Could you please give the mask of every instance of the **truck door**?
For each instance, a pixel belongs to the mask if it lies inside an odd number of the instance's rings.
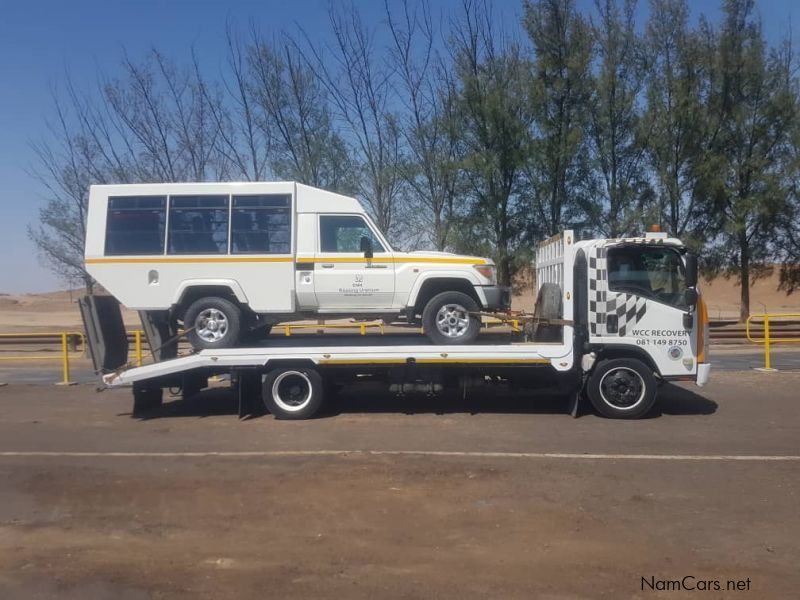
[[[653,359],[662,375],[667,376],[691,375],[696,372],[698,352],[698,319],[696,313],[687,329],[683,317],[695,308],[687,305],[685,273],[683,259],[678,249],[667,245],[643,244],[623,244],[614,246],[596,248],[596,255],[589,260],[589,307],[590,335],[593,341],[609,344],[629,344],[642,350]]]
[[[362,215],[344,215],[320,214],[319,221],[318,252],[314,261],[314,278],[315,292],[320,311],[343,309],[377,310],[391,308],[394,294],[395,282],[395,271],[391,251],[385,247]],[[362,249],[362,237],[371,240],[373,257],[368,259]]]

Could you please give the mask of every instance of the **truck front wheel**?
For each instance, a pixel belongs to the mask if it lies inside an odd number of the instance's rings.
[[[651,410],[656,400],[657,382],[652,370],[639,360],[628,358],[604,360],[597,364],[587,383],[587,392],[593,406],[604,417],[622,419],[634,419],[643,417]]]
[[[229,348],[234,346],[239,340],[241,325],[241,312],[239,308],[227,299],[216,297],[205,297],[197,300],[190,305],[183,316],[184,328],[188,330],[187,338],[196,350]]]
[[[468,344],[474,341],[478,336],[481,322],[480,317],[476,314],[479,310],[477,303],[467,294],[460,292],[442,292],[431,299],[426,305],[423,311],[423,326],[426,334],[436,344]]]

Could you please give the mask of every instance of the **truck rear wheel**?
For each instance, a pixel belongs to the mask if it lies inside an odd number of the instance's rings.
[[[479,310],[477,303],[469,296],[462,292],[442,292],[431,299],[426,305],[423,311],[423,326],[428,337],[436,344],[446,344],[451,345],[471,343],[478,337],[481,321],[476,314]]]
[[[634,419],[643,417],[651,410],[656,400],[657,382],[652,369],[640,361],[632,358],[621,358],[617,359],[604,360],[597,364],[587,383],[587,392],[593,406],[604,417],[621,419]]]
[[[262,385],[262,398],[266,407],[277,419],[286,420],[298,420],[311,418],[321,407],[323,400],[323,390],[322,379],[317,371],[307,368],[277,368],[268,372],[264,377]]]
[[[187,338],[196,350],[229,348],[235,346],[239,340],[242,319],[241,310],[233,303],[226,299],[218,297],[207,297],[198,299],[189,306],[184,315],[184,328],[188,330]]]

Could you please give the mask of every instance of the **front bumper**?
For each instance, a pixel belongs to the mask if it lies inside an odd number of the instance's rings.
[[[711,363],[702,363],[697,365],[697,370],[696,385],[701,387],[707,384],[710,378],[711,367]]]
[[[511,304],[511,288],[504,286],[490,286],[480,286],[479,293],[482,292],[484,303],[485,310],[505,310],[510,308]]]

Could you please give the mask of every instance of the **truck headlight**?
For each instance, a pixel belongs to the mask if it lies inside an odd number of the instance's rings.
[[[496,269],[494,265],[473,265],[474,269],[483,277],[488,280],[489,280],[490,284],[496,284]]]

